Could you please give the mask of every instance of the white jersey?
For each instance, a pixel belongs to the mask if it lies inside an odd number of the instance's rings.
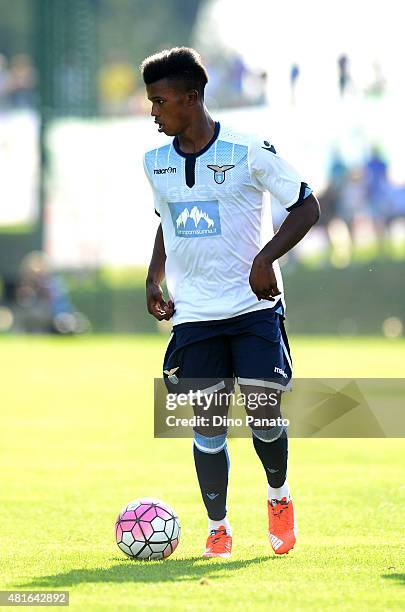
[[[161,218],[166,257],[165,275],[169,294],[175,305],[173,324],[224,319],[258,310],[271,308],[282,313],[285,307],[283,293],[273,302],[258,299],[249,286],[249,276],[253,260],[262,247],[263,192],[268,191],[287,209],[299,204],[311,191],[292,167],[279,156],[268,141],[226,129],[217,123],[214,136],[205,148],[195,154],[185,154],[179,148],[177,137],[170,143],[146,153],[144,159],[145,170],[153,191],[156,212]],[[280,292],[283,286],[279,267],[276,261],[274,267]]]

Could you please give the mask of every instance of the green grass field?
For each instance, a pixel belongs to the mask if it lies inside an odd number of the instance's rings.
[[[272,606],[295,610],[390,610],[404,608],[404,445],[400,439],[355,440],[321,439],[291,440],[289,478],[295,501],[300,536],[294,551],[285,557],[273,557],[266,536],[266,480],[249,440],[230,440],[231,478],[228,508],[234,531],[234,552],[231,560],[200,560],[206,534],[206,522],[194,473],[190,440],[155,440],[152,436],[153,375],[159,376],[165,338],[133,337],[53,338],[2,338],[0,357],[1,377],[0,458],[1,478],[0,539],[1,589],[48,590],[69,590],[72,610],[217,610],[268,609]],[[296,376],[405,376],[404,340],[308,338],[292,338]],[[182,524],[182,541],[168,561],[134,562],[126,558],[115,545],[113,529],[117,512],[131,499],[148,495],[160,497],[175,507]]]

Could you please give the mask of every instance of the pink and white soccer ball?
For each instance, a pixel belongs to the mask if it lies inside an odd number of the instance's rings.
[[[123,508],[117,518],[115,526],[116,541],[120,549],[131,558],[147,560],[156,559],[165,559],[173,553],[178,544],[181,530],[179,520],[173,509],[161,500],[153,498],[141,498],[131,502]]]

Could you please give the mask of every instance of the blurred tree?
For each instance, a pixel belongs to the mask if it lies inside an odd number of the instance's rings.
[[[0,52],[9,57],[18,54],[25,53],[32,57],[38,76],[38,93],[40,117],[40,152],[41,174],[39,194],[39,212],[37,224],[32,230],[10,235],[0,234],[0,274],[13,280],[20,260],[29,251],[42,248],[44,227],[44,182],[47,171],[46,132],[51,119],[62,116],[94,116],[97,112],[98,78],[99,68],[111,59],[111,55],[121,57],[131,63],[137,77],[137,67],[144,57],[166,46],[189,45],[192,30],[199,8],[208,0],[0,0]]]
[[[190,44],[192,31],[198,12],[208,0],[0,0],[0,52],[8,56],[24,53],[33,56],[41,74],[44,70],[48,76],[40,78],[40,86],[47,86],[47,97],[42,91],[42,98],[47,106],[62,107],[67,111],[74,109],[75,114],[82,114],[84,106],[95,111],[96,81],[96,70],[104,64],[118,59],[131,62],[135,70],[144,57],[162,48]],[[93,101],[83,98],[93,96]]]
[[[192,29],[200,7],[208,0],[97,0],[99,11],[99,24],[100,58],[101,62],[110,61],[112,55],[119,55],[138,65],[147,55],[166,47],[186,45],[190,44]]]
[[[34,31],[32,25],[32,4],[31,0],[0,0],[0,52],[9,57],[16,54],[27,53],[31,53],[33,45]]]
[[[97,0],[36,0],[36,34],[35,57],[39,75],[39,90],[42,119],[47,113],[47,118],[64,115],[94,116],[97,109],[97,75],[98,57],[97,34]]]

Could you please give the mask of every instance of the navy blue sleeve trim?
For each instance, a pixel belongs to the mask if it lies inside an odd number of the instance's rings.
[[[155,211],[154,211],[157,216],[160,217],[160,213],[155,209]]]
[[[310,189],[306,182],[301,182],[301,185],[299,195],[297,201],[292,205],[285,209],[289,212],[294,209],[298,207],[304,202],[305,198],[305,192],[307,188]],[[309,193],[312,193],[312,189],[311,192]]]

